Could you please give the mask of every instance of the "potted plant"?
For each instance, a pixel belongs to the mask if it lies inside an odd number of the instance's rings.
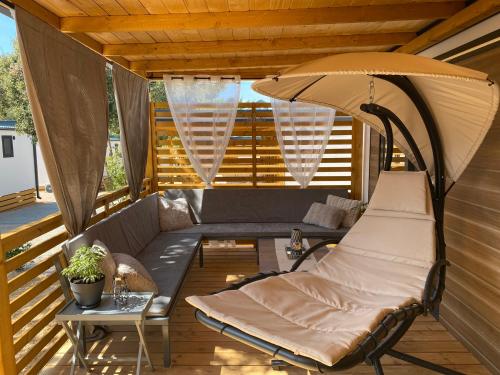
[[[68,267],[62,270],[62,275],[69,280],[71,289],[78,304],[81,308],[94,308],[100,303],[105,283],[105,276],[100,265],[102,260],[105,256],[105,252],[98,248],[94,247],[79,247],[71,259]]]

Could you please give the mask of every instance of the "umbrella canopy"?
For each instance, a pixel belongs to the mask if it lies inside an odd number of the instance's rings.
[[[436,123],[442,144],[446,178],[456,181],[463,171],[480,145],[492,123],[498,107],[499,95],[498,85],[489,79],[485,73],[419,56],[398,53],[382,52],[340,54],[322,58],[287,69],[277,76],[268,78],[255,82],[251,88],[264,95],[284,100],[292,100],[328,106],[349,114],[369,125],[384,135],[384,126],[379,118],[360,109],[360,105],[369,102],[372,95],[373,102],[389,109],[399,117],[411,133],[421,153],[430,174],[434,171],[433,155],[429,138],[423,121],[415,105],[405,93],[393,84],[376,76],[407,76],[429,108]],[[394,141],[409,158],[414,160],[410,147],[398,129],[394,129]]]

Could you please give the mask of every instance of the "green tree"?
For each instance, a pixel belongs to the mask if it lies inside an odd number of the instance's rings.
[[[114,89],[111,69],[108,67],[106,67],[106,80],[107,88],[108,108],[109,118],[108,123],[109,135],[119,135],[120,133],[118,116],[116,103],[114,93]]]
[[[104,183],[106,191],[113,191],[118,189],[127,185],[127,180],[123,163],[122,154],[118,148],[113,151],[111,155],[106,157],[105,167],[107,176],[104,179]]]
[[[150,95],[150,101],[153,102],[167,102],[165,89],[163,81],[150,81],[149,89]]]
[[[8,119],[12,119],[16,121],[16,128],[17,132],[28,135],[35,144],[37,142],[37,138],[30,107],[26,92],[26,88],[24,80],[18,45],[14,42],[14,48],[12,54],[0,55],[0,118]]]

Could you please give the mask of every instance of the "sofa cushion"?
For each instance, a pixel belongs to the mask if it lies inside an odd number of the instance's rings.
[[[148,271],[153,280],[158,287],[158,295],[154,298],[153,304],[148,313],[148,316],[165,316],[171,307],[171,303],[181,285],[183,280],[183,276],[187,271],[201,241],[201,234],[173,234],[170,232],[160,232],[148,246],[136,256],[137,258]]]
[[[308,212],[303,220],[304,223],[316,225],[327,228],[332,229],[338,229],[342,223],[343,218],[346,214],[345,210],[332,206],[316,202],[311,205],[311,206]]]
[[[201,223],[201,215],[204,192],[205,189],[169,189],[164,192],[164,196],[168,199],[174,200],[180,198],[185,198],[189,205],[190,211],[190,215],[193,223]]]
[[[105,253],[105,257],[101,260],[100,265],[101,269],[105,276],[105,282],[104,291],[108,293],[113,292],[113,280],[116,273],[116,269],[117,267],[112,255],[112,254],[104,243],[96,239],[91,247],[96,248]]]
[[[160,232],[158,215],[157,194],[153,194],[149,196],[139,200],[86,229],[83,233],[71,239],[65,244],[64,249],[69,259],[80,246],[91,246],[96,239],[102,241],[112,253],[126,253],[133,256],[137,255]]]
[[[160,227],[161,231],[169,231],[192,227],[193,225],[189,212],[189,207],[185,198],[179,198],[172,200],[162,197],[158,197],[158,207]]]
[[[348,199],[340,197],[333,195],[329,195],[326,204],[332,206],[345,210],[346,213],[344,217],[342,222],[342,226],[348,228],[352,227],[356,222],[360,216],[362,203],[361,201]]]
[[[292,229],[297,228],[301,229],[305,237],[318,237],[337,238],[340,240],[347,232],[347,228],[341,228],[334,230],[300,222],[293,223],[231,223],[209,224],[199,224],[189,228],[171,232],[173,234],[199,234],[208,239],[227,238],[235,239],[242,238],[275,237],[289,237]]]
[[[112,256],[117,265],[117,274],[124,279],[128,288],[132,292],[153,292],[156,296],[158,293],[158,287],[144,266],[135,258],[127,254],[121,253],[114,253]]]
[[[237,189],[227,188],[229,189],[181,190],[169,190],[164,193],[168,199],[186,198],[190,206],[197,223],[209,224],[214,223],[264,223],[287,222],[292,223],[301,222],[313,202],[326,202],[328,194],[348,197],[347,189],[327,189],[323,188],[299,189],[267,188],[259,188]]]

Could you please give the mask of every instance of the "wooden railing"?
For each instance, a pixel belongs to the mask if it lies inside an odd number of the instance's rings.
[[[66,337],[60,326],[53,322],[55,314],[62,308],[66,301],[59,277],[59,270],[67,264],[60,245],[69,237],[59,212],[0,236],[0,374],[13,374],[23,373],[31,375],[38,374],[43,367],[66,341]],[[91,220],[91,225],[130,204],[128,186],[116,191],[99,196],[96,202],[94,215]],[[33,245],[13,257],[7,258],[7,253],[29,242]],[[142,197],[152,192],[151,180],[146,178]]]
[[[299,186],[286,170],[277,141],[272,111],[268,103],[240,103],[233,132],[222,164],[213,185],[217,188],[232,187],[286,187],[295,188]],[[162,191],[171,188],[200,188],[204,186],[191,165],[183,148],[170,112],[166,103],[151,103],[152,150],[154,174],[158,190]],[[325,154],[311,186],[318,187],[328,187],[337,186],[353,190],[353,184],[361,184],[361,168],[352,168],[361,160],[362,126],[353,126],[353,118],[338,112]]]

